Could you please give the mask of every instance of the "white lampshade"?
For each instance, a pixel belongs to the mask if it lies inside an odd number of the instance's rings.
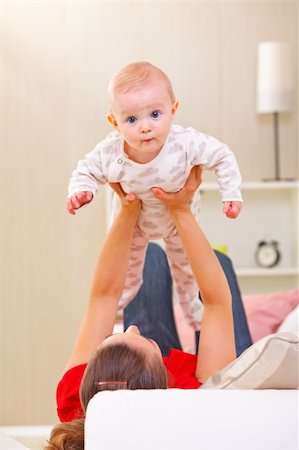
[[[258,47],[257,76],[257,112],[260,113],[286,112],[292,110],[294,105],[293,76],[293,70],[289,46],[285,43],[279,42],[261,42]]]

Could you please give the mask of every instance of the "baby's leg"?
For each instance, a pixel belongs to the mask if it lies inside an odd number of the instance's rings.
[[[132,242],[127,275],[123,293],[119,302],[118,308],[121,309],[125,308],[132,300],[136,295],[143,281],[142,275],[148,241],[147,238],[140,234],[139,230],[135,230]],[[125,235],[123,239],[126,239]]]
[[[203,310],[203,305],[199,298],[198,292],[198,288],[186,255],[183,248],[183,245],[179,236],[175,235],[167,238],[165,238],[166,247],[166,251],[169,261],[179,300],[181,306],[185,315],[186,319],[193,329],[197,331],[200,330],[200,327]]]

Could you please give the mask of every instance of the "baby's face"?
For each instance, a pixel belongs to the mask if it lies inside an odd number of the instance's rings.
[[[114,125],[123,136],[125,141],[125,151],[131,159],[137,162],[144,163],[151,161],[160,151],[165,142],[170,130],[170,127],[177,108],[177,102],[172,103],[170,95],[163,80],[157,79],[149,82],[141,88],[132,89],[127,92],[116,92],[113,97],[112,113],[108,118],[110,122]]]

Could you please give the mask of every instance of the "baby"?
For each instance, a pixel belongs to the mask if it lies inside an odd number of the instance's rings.
[[[147,62],[137,62],[126,66],[116,73],[110,82],[108,91],[110,107],[108,120],[115,129],[80,161],[69,182],[69,195],[67,205],[69,213],[74,214],[77,209],[90,202],[98,189],[98,185],[113,182],[119,182],[126,193],[135,193],[143,202],[132,246],[127,279],[119,308],[123,308],[134,298],[142,283],[142,272],[148,240],[163,238],[180,302],[187,320],[194,329],[199,331],[203,306],[198,297],[197,287],[181,242],[167,209],[152,193],[151,188],[158,187],[168,192],[175,192],[182,188],[193,166],[199,165],[204,169],[215,170],[224,206],[223,210],[227,217],[236,218],[241,210],[242,202],[240,190],[241,177],[235,157],[228,147],[213,137],[200,133],[194,129],[172,124],[178,105],[170,81],[164,72]],[[199,215],[199,190],[192,203],[192,211],[197,220]],[[114,216],[118,206],[118,196],[113,197],[113,206]]]

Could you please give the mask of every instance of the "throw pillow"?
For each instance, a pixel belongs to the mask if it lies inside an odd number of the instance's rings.
[[[299,334],[292,332],[282,332],[267,336],[255,343],[241,354],[237,359],[210,377],[201,387],[201,389],[298,389],[299,383]]]

